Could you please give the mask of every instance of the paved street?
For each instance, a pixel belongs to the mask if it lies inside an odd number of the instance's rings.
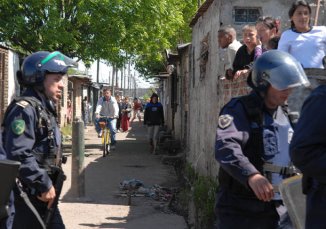
[[[150,197],[142,196],[132,197],[131,206],[128,206],[128,199],[125,195],[121,195],[119,187],[120,182],[134,178],[142,181],[146,188],[156,184],[166,187],[175,187],[177,183],[176,176],[172,167],[161,164],[161,155],[153,155],[149,153],[149,149],[146,138],[146,128],[133,121],[131,130],[127,133],[118,133],[117,138],[118,142],[117,149],[113,151],[111,156],[103,158],[101,149],[94,147],[101,142],[92,126],[89,126],[85,131],[86,156],[84,161],[85,169],[85,197],[81,198],[73,197],[71,191],[71,156],[68,157],[68,161],[64,167],[67,177],[62,194],[61,202],[59,206],[67,229],[90,228],[101,228],[158,229],[186,229],[187,225],[182,217],[172,213],[166,208],[167,202],[163,202],[157,201]],[[87,145],[93,145],[92,149],[88,149]]]

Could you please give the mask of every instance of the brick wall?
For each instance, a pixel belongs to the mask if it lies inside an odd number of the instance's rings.
[[[7,49],[0,47],[0,122],[2,122],[3,116],[5,111],[7,107],[8,101],[8,49]]]
[[[247,84],[247,78],[239,78],[239,79],[232,81],[225,79],[220,80],[220,84],[219,86],[220,92],[219,94],[220,108],[226,104],[231,98],[236,97],[247,94],[251,91],[251,89]]]

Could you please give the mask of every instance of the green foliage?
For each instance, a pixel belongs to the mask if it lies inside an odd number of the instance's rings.
[[[193,185],[194,185],[193,193],[194,195],[194,202],[200,219],[200,224],[204,226],[204,225],[208,225],[213,223],[214,215],[215,199],[217,188],[217,183],[209,177],[202,176],[198,176]]]
[[[24,53],[28,53],[43,50],[58,50],[71,57],[81,59],[86,63],[99,59],[103,59],[118,67],[122,65],[126,59],[132,58],[138,70],[145,76],[152,75],[165,70],[164,59],[162,53],[165,49],[173,49],[177,43],[190,41],[191,34],[188,24],[196,10],[196,0],[106,0],[54,0],[50,1],[0,0],[0,41]]]
[[[210,177],[204,176],[199,175],[193,168],[188,162],[184,168],[184,175],[187,183],[182,191],[180,192],[179,199],[185,207],[192,197],[196,210],[197,220],[196,224],[198,224],[198,228],[209,228],[209,225],[212,225],[215,217],[214,215],[215,199],[217,189],[218,185],[217,182]]]

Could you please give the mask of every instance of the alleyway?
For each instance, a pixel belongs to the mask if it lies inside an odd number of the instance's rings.
[[[71,184],[71,157],[68,157],[68,161],[64,168],[68,178],[64,185],[61,201],[59,206],[67,229],[90,228],[115,228],[138,229],[175,229],[185,229],[187,226],[183,218],[170,212],[166,206],[167,202],[157,201],[150,197],[142,196],[132,197],[131,206],[128,206],[128,198],[121,194],[119,187],[120,182],[134,178],[142,181],[145,187],[150,187],[156,184],[166,187],[175,187],[177,182],[173,167],[161,164],[160,155],[150,155],[146,139],[146,128],[133,121],[131,130],[127,133],[118,133],[117,138],[118,142],[117,149],[113,152],[111,156],[103,158],[101,150],[97,148],[87,149],[85,154],[90,156],[85,157],[85,197],[79,199],[72,197],[70,188]],[[89,126],[85,131],[85,145],[90,144],[94,145],[100,143],[93,126]]]

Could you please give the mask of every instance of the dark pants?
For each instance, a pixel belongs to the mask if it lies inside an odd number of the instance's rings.
[[[311,188],[307,194],[306,201],[306,217],[305,228],[308,229],[325,229],[326,227],[326,186],[322,186],[324,187],[312,188]]]
[[[23,199],[19,196],[15,194],[15,215],[13,225],[13,229],[42,229],[42,228],[39,222],[34,214],[30,209],[25,203]],[[54,213],[52,220],[50,224],[49,229],[64,229],[65,227],[62,218],[58,209],[57,207]],[[43,217],[47,209],[47,204],[39,200],[34,196],[29,196],[29,198],[33,205],[37,210],[39,213],[41,217]]]
[[[10,195],[10,198],[8,206],[8,216],[0,219],[0,229],[11,229],[12,227],[15,213],[14,204],[14,198],[13,191]]]
[[[119,116],[118,120],[117,118],[116,129],[119,130],[121,126],[121,121],[122,115],[119,115]]]
[[[217,193],[216,204],[216,208],[215,208],[217,220],[215,225],[217,229],[235,229],[239,228],[244,229],[274,229],[278,228],[279,218],[274,202],[263,202],[253,197],[239,197],[239,195],[235,195],[225,190],[221,190]]]

